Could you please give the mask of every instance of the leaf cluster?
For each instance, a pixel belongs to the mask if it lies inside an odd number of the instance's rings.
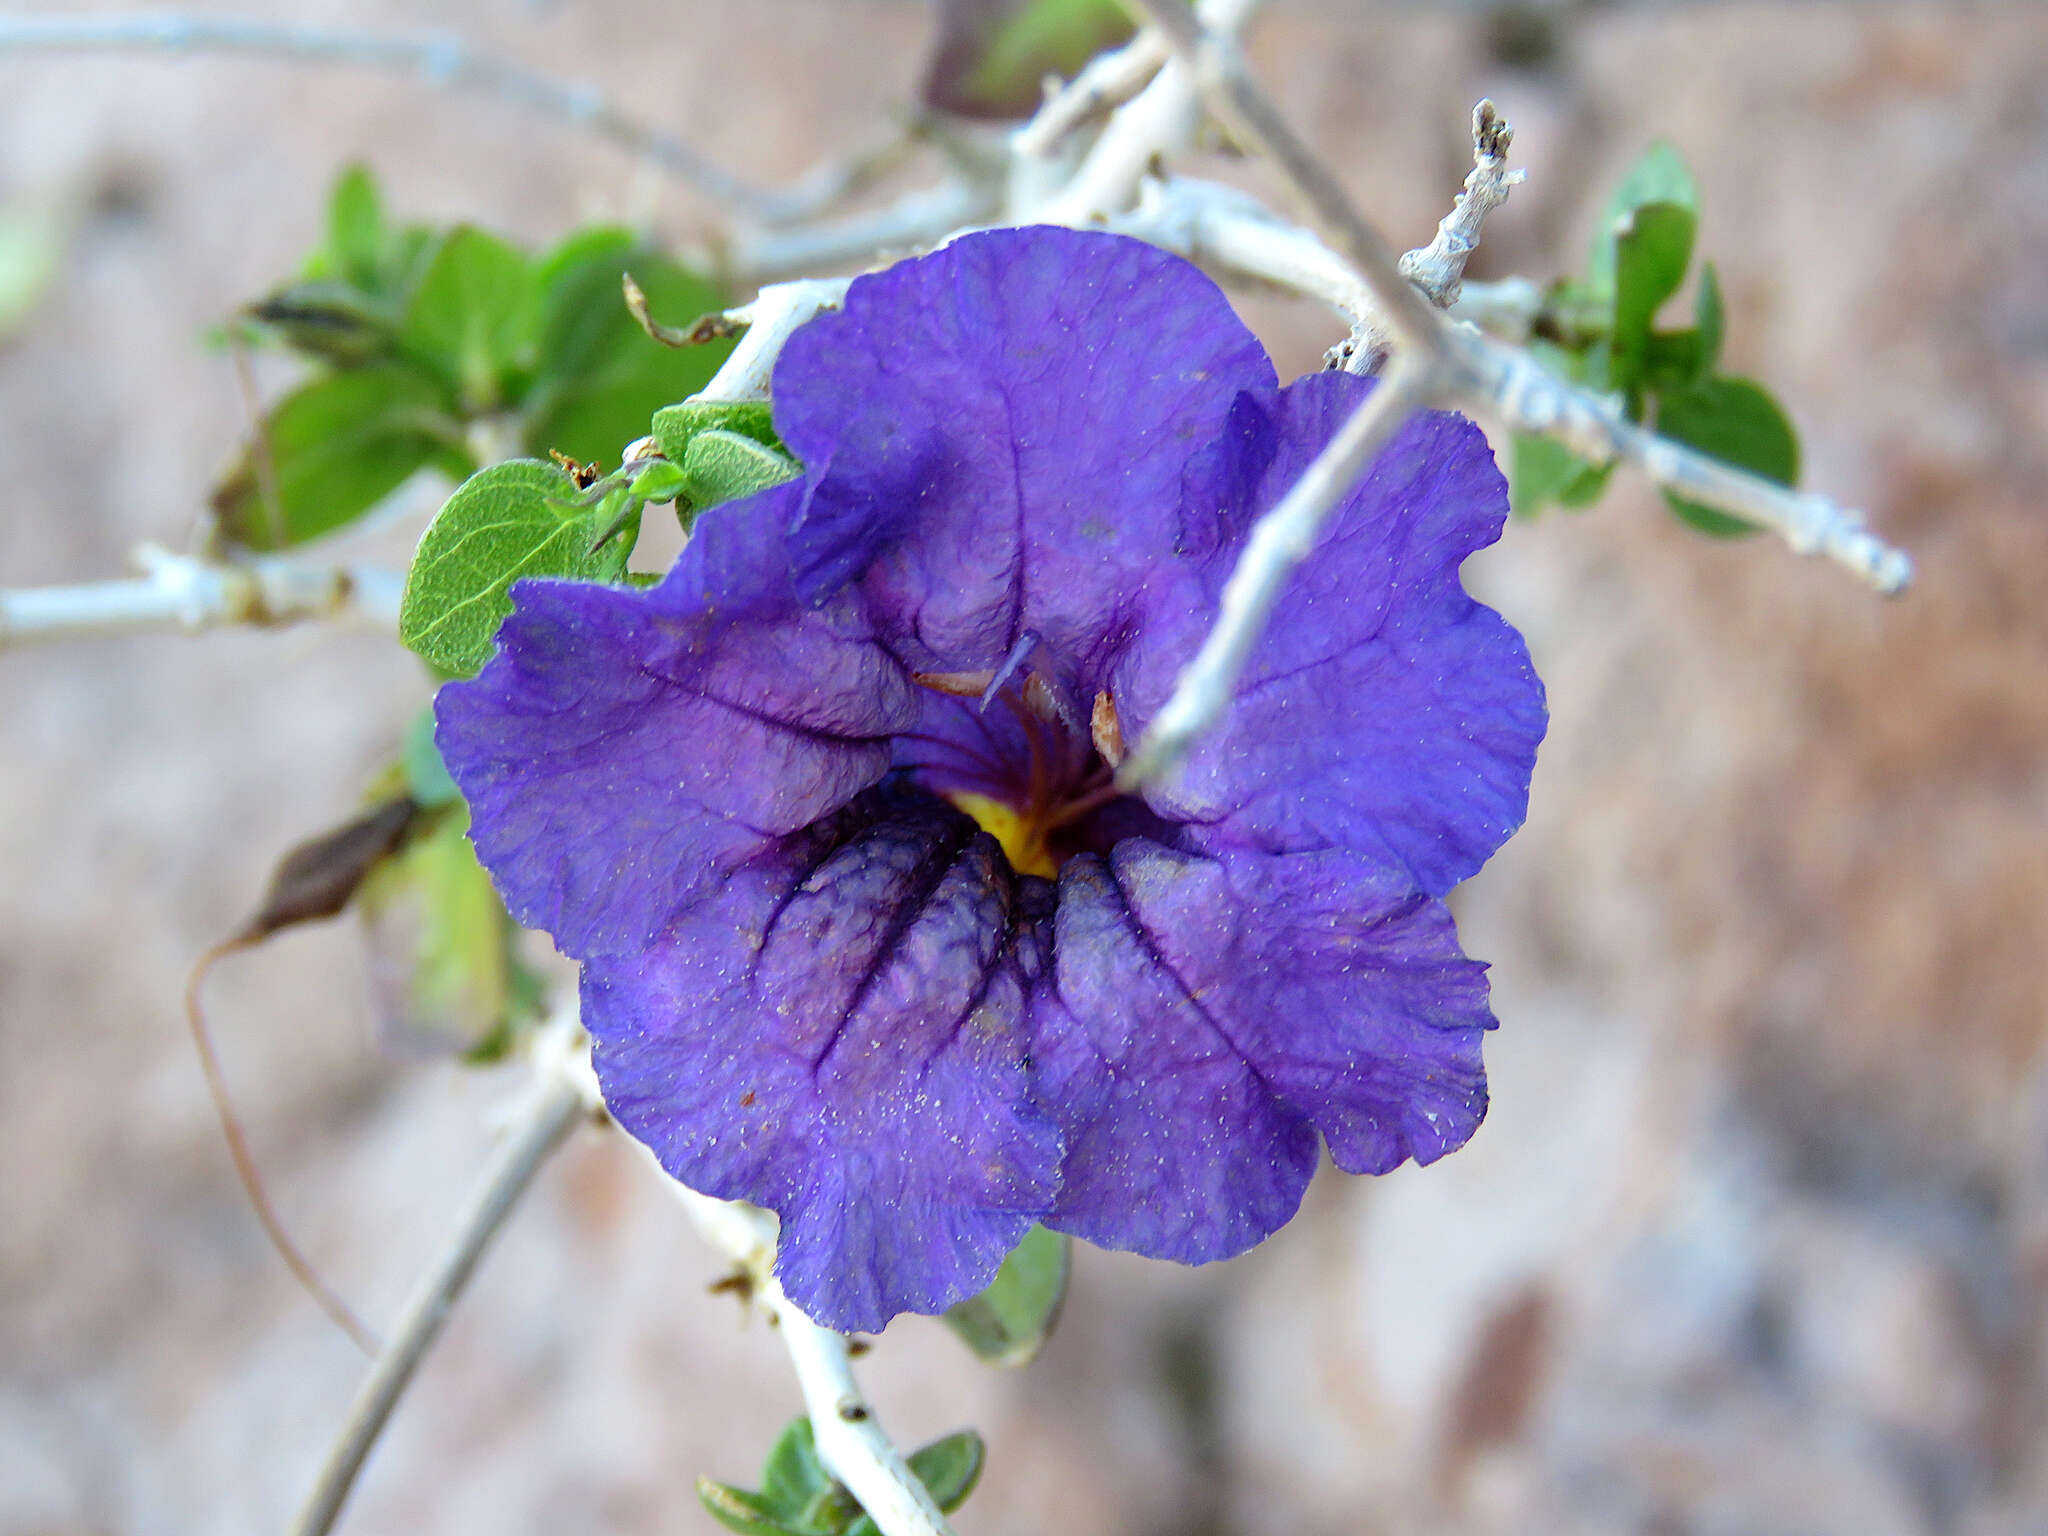
[[[509,450],[596,461],[641,433],[651,412],[702,387],[729,349],[721,342],[681,353],[652,343],[623,306],[619,282],[629,270],[656,304],[691,315],[720,307],[724,297],[710,281],[653,250],[631,230],[610,226],[585,227],[538,254],[467,223],[440,227],[391,220],[370,171],[357,165],[340,176],[329,200],[326,237],[295,280],[246,308],[236,332],[241,339],[282,347],[312,366],[308,376],[271,407],[218,481],[211,500],[222,537],[244,548],[277,551],[351,524],[419,470],[433,468],[459,481]]]
[[[764,1463],[761,1488],[749,1491],[700,1476],[696,1489],[706,1510],[723,1525],[742,1536],[879,1536],[878,1528],[851,1494],[828,1473],[818,1455],[810,1419],[798,1418],[786,1429]],[[907,1458],[910,1469],[922,1481],[942,1511],[950,1513],[965,1501],[980,1477],[986,1452],[979,1434],[966,1429],[927,1445]]]
[[[763,402],[684,402],[657,410],[652,417],[655,454],[583,488],[560,468],[525,458],[486,467],[459,486],[426,529],[409,570],[400,613],[400,639],[447,677],[470,676],[489,659],[498,627],[511,610],[510,585],[526,576],[625,583],[642,510],[650,502],[674,502],[686,529],[702,508],[772,486],[798,473],[797,465],[779,448]]]
[[[1759,382],[1718,372],[1726,321],[1717,275],[1710,261],[1700,268],[1691,326],[1659,329],[1657,316],[1683,286],[1692,262],[1698,223],[1698,197],[1692,176],[1675,149],[1663,143],[1652,146],[1630,169],[1606,206],[1584,276],[1554,283],[1537,320],[1531,348],[1552,370],[1588,388],[1617,397],[1628,418],[1720,460],[1789,486],[1797,480],[1799,438],[1781,406]],[[1532,517],[1549,503],[1581,509],[1599,498],[1612,466],[1590,464],[1546,437],[1516,433],[1511,445],[1510,494],[1515,513]],[[1755,531],[1752,524],[1666,492],[1666,501],[1677,515],[1704,533],[1727,537]]]

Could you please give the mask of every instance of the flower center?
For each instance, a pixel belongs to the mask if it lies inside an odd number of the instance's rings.
[[[1093,823],[1106,808],[1123,800],[1113,785],[1114,764],[1122,759],[1122,743],[1114,704],[1107,692],[1099,695],[1086,726],[1046,678],[1034,671],[1016,682],[998,681],[995,674],[917,674],[915,680],[937,695],[899,764],[913,769],[925,788],[947,800],[995,838],[1015,872],[1053,880],[1066,859],[1104,840]]]

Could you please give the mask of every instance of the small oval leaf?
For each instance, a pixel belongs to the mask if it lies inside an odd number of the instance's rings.
[[[1658,432],[1722,461],[1786,486],[1797,483],[1800,453],[1796,431],[1777,401],[1760,385],[1744,378],[1714,377],[1685,392],[1666,397],[1660,403],[1656,426]],[[1676,514],[1699,531],[1718,537],[1740,536],[1757,531],[1755,524],[1666,492],[1666,500]]]
[[[1071,1244],[1069,1238],[1035,1225],[1004,1261],[993,1281],[983,1292],[949,1309],[943,1316],[949,1327],[986,1363],[1006,1367],[1022,1366],[1037,1355],[1056,1323],[1068,1283]]]
[[[370,509],[421,468],[433,465],[459,473],[468,466],[459,449],[460,429],[438,384],[407,365],[392,363],[335,373],[311,380],[286,395],[268,415],[259,439],[245,446],[211,495],[223,535],[248,549],[273,550],[295,546],[344,526]]]
[[[456,490],[424,533],[408,574],[400,612],[400,640],[425,660],[453,676],[470,676],[491,656],[496,630],[511,610],[510,584],[521,577],[554,577],[615,582],[623,579],[632,539],[614,539],[592,552],[610,514],[604,507],[578,507],[579,491],[560,469],[531,460],[511,460],[482,469]]]

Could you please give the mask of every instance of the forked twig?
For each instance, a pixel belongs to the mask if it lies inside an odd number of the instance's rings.
[[[453,1306],[496,1234],[543,1164],[594,1107],[581,1078],[561,1065],[581,1033],[572,1015],[554,1023],[535,1045],[540,1056],[530,1098],[443,1244],[421,1276],[355,1398],[341,1432],[321,1468],[313,1488],[291,1529],[291,1536],[326,1536],[336,1521],[366,1459],[417,1368],[438,1337]]]
[[[93,16],[29,15],[0,18],[0,51],[106,51],[235,52],[373,68],[411,75],[432,85],[463,88],[504,99],[582,127],[761,224],[783,223],[813,215],[852,195],[893,163],[906,136],[899,132],[884,143],[818,169],[783,193],[749,186],[680,139],[626,113],[594,88],[564,82],[477,50],[456,36],[399,37],[351,30],[169,12]]]
[[[748,1276],[751,1300],[776,1325],[798,1378],[819,1455],[827,1469],[855,1496],[884,1536],[954,1536],[950,1524],[880,1424],[853,1375],[849,1339],[815,1323],[789,1300],[772,1274],[777,1229],[774,1215],[751,1206],[712,1199],[679,1184],[656,1166],[664,1182],[680,1198],[700,1231],[739,1265]]]
[[[1884,593],[1897,592],[1911,580],[1911,559],[1870,533],[1859,515],[1820,496],[1797,493],[1732,468],[1624,421],[1615,406],[1551,375],[1525,353],[1448,320],[1402,270],[1385,242],[1250,74],[1231,40],[1209,30],[1176,0],[1134,0],[1188,63],[1210,105],[1242,141],[1268,155],[1309,205],[1318,225],[1355,270],[1392,336],[1396,368],[1405,368],[1408,386],[1391,399],[1383,386],[1365,401],[1289,493],[1255,527],[1228,585],[1247,599],[1226,609],[1119,777],[1128,788],[1172,774],[1192,742],[1220,716],[1272,603],[1250,601],[1250,594],[1277,592],[1325,514],[1355,483],[1357,470],[1339,475],[1360,441],[1397,430],[1396,407],[1453,406],[1494,412],[1516,430],[1544,434],[1598,464],[1626,459],[1658,482],[1707,505],[1772,529],[1798,552],[1824,554]],[[1277,520],[1291,535],[1265,537],[1267,524]]]
[[[1218,700],[1226,700],[1290,574],[1313,549],[1325,516],[1358,480],[1381,449],[1423,401],[1415,369],[1398,355],[1395,363],[1278,503],[1257,521],[1221,595],[1217,619],[1199,651],[1182,674],[1171,697],[1148,726],[1139,745],[1117,770],[1117,783],[1128,790],[1159,779],[1179,763],[1220,711]]]

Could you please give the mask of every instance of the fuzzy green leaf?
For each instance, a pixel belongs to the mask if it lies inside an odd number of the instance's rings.
[[[435,739],[435,715],[430,706],[421,710],[409,724],[401,745],[400,764],[407,793],[422,809],[438,809],[456,804],[462,800],[461,793],[448,771]]]
[[[336,281],[314,281],[287,286],[250,305],[244,313],[294,352],[345,369],[356,369],[391,356],[399,346],[398,317],[392,305],[349,284]]]
[[[985,1466],[987,1448],[977,1432],[967,1429],[927,1445],[907,1458],[910,1470],[923,1482],[942,1512],[950,1513],[959,1507],[973,1491]],[[864,1513],[847,1529],[846,1536],[881,1536],[871,1516]]]
[[[1797,483],[1801,453],[1796,431],[1778,403],[1761,385],[1749,380],[1724,376],[1712,378],[1686,392],[1666,397],[1660,402],[1656,430],[1717,459],[1787,486]],[[1666,492],[1666,501],[1677,515],[1700,531],[1722,538],[1757,532],[1750,522]]]
[[[384,1037],[410,1051],[437,1054],[469,1053],[530,1015],[535,995],[516,955],[516,929],[467,838],[468,813],[459,803],[427,822],[403,847],[372,870],[355,898],[370,940],[372,984]]]
[[[364,292],[378,292],[385,284],[391,239],[386,227],[380,190],[369,167],[359,163],[347,167],[335,182],[328,204],[326,257],[339,280]]]
[[[425,660],[454,676],[471,676],[491,655],[496,631],[511,608],[508,587],[519,577],[542,576],[615,582],[623,579],[633,537],[615,538],[593,554],[591,547],[611,515],[604,504],[587,509],[573,505],[579,491],[559,469],[531,460],[513,460],[487,467],[459,486],[424,533],[408,575],[400,613],[400,639]]]
[[[1607,204],[1593,243],[1588,272],[1590,285],[1604,296],[1615,292],[1618,239],[1638,208],[1655,203],[1672,204],[1697,216],[1699,196],[1691,174],[1675,147],[1661,140],[1653,145],[1631,166]]]
[[[943,1319],[980,1359],[989,1364],[1008,1367],[1024,1365],[1037,1355],[1056,1323],[1068,1283],[1071,1243],[1066,1237],[1035,1225],[1003,1262],[993,1282],[983,1292],[948,1309]]]
[[[722,502],[739,499],[796,477],[801,468],[784,454],[748,436],[722,429],[709,429],[691,438],[681,465],[684,489],[691,511],[685,522],[693,521],[695,513]]]
[[[35,310],[62,274],[66,249],[74,233],[75,217],[56,201],[17,198],[0,207],[0,339],[13,333]]]
[[[701,431],[716,429],[734,432],[781,451],[783,446],[773,427],[771,406],[766,401],[706,401],[687,399],[654,412],[651,431],[662,453],[674,463],[684,462],[691,439]]]
[[[784,1514],[781,1507],[754,1493],[719,1482],[706,1476],[697,1478],[696,1490],[703,1507],[719,1524],[741,1536],[817,1536],[796,1525],[796,1517]]]
[[[1131,16],[1117,0],[940,0],[937,41],[921,92],[928,105],[970,117],[1027,117],[1041,102],[1044,78],[1049,74],[1071,77],[1095,54],[1127,40],[1133,31]]]
[[[1712,375],[1719,362],[1725,335],[1725,313],[1715,265],[1711,261],[1703,263],[1696,296],[1695,321],[1698,342],[1695,360],[1696,380],[1704,380]]]
[[[1661,307],[1681,287],[1690,259],[1696,228],[1696,216],[1691,209],[1669,201],[1640,204],[1624,215],[1616,231],[1611,374],[1616,387],[1634,391],[1643,379],[1653,320]]]
[[[1511,509],[1516,517],[1531,518],[1553,502],[1572,509],[1590,505],[1604,488],[1612,466],[1595,466],[1581,459],[1553,440],[1532,434],[1515,433],[1512,438],[1508,479]]]
[[[763,1467],[763,1496],[778,1507],[800,1508],[831,1487],[833,1480],[818,1457],[812,1425],[807,1417],[794,1420],[778,1439]]]
[[[512,245],[473,226],[457,226],[441,239],[405,310],[401,331],[409,352],[439,372],[456,388],[466,411],[476,415],[504,406],[523,387],[516,376],[531,364],[539,310],[538,294],[529,258]]]
[[[421,468],[432,465],[458,476],[470,467],[444,391],[435,381],[409,366],[393,363],[317,377],[289,393],[270,411],[258,440],[245,445],[213,491],[212,504],[224,535],[247,549],[274,550],[297,545],[341,527],[363,514]],[[276,505],[271,504],[268,480],[274,470]]]

